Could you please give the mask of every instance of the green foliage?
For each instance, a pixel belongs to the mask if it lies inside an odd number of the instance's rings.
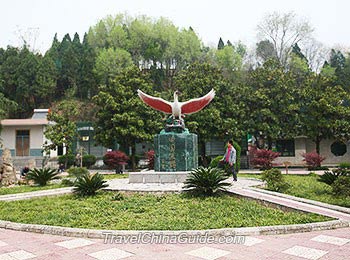
[[[96,163],[97,158],[96,160],[96,156],[92,155],[91,155],[86,154],[85,156],[84,154],[82,160],[83,166],[84,167],[88,168],[92,166]]]
[[[273,191],[279,192],[283,192],[288,189],[290,185],[286,182],[280,170],[275,168],[269,170],[267,170],[262,173],[262,180],[267,182],[267,189]]]
[[[235,141],[233,141],[233,145],[236,151],[236,158],[235,171],[238,175],[239,170],[240,170],[241,154],[241,148],[239,144]]]
[[[338,168],[345,169],[350,169],[350,162],[341,162],[338,166]]]
[[[59,179],[58,173],[56,169],[44,168],[40,169],[38,168],[34,168],[27,173],[26,178],[28,180],[32,180],[34,183],[40,185],[38,186],[43,186],[47,185],[48,182],[52,180]]]
[[[75,181],[73,192],[79,196],[91,196],[95,195],[97,191],[103,188],[108,187],[108,185],[101,174],[97,173],[93,174],[85,174],[77,178],[76,183]]]
[[[58,157],[58,163],[61,164],[65,164],[67,168],[72,167],[70,166],[74,165],[75,161],[75,156],[72,154],[64,154],[66,155],[62,155]]]
[[[118,192],[114,193],[114,194],[112,198],[112,201],[121,201],[125,199],[125,198],[122,193]]]
[[[72,167],[67,170],[67,172],[68,172],[70,176],[77,178],[81,177],[83,175],[89,174],[89,170],[88,172],[87,168],[83,167]]]
[[[325,184],[331,185],[341,176],[350,176],[350,170],[345,168],[338,168],[331,171],[325,171],[324,174],[319,177],[319,181],[322,182],[327,183]]]
[[[346,197],[350,197],[350,175],[346,176],[340,176],[335,180],[331,186],[332,186],[332,190],[335,195],[338,196]]]
[[[231,184],[224,181],[228,178],[222,170],[215,168],[208,168],[200,167],[192,171],[191,171],[184,184],[184,189],[189,189],[189,191],[204,195],[208,195],[209,196],[214,194],[220,191],[225,191],[227,186]]]
[[[153,139],[153,135],[161,129],[161,114],[145,105],[137,95],[137,88],[149,94],[152,94],[152,86],[146,74],[141,72],[136,66],[125,70],[119,75],[115,79],[110,85],[101,86],[98,95],[93,98],[98,108],[96,116],[97,120],[95,125],[96,133],[96,139],[106,147],[113,147],[116,141],[126,147],[132,147],[132,168],[135,169],[135,142],[149,141]]]

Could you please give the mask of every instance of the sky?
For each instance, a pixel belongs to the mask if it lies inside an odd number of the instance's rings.
[[[216,46],[219,37],[232,42],[242,41],[246,45],[254,45],[257,41],[257,26],[265,14],[275,11],[283,13],[294,11],[299,18],[307,19],[314,28],[314,37],[328,47],[350,47],[350,0],[291,0],[287,1],[279,0],[248,0],[244,1],[228,0],[175,0],[171,1],[163,0],[23,0],[0,0],[0,47],[4,48],[8,45],[19,46],[23,43],[21,36],[25,38],[34,49],[44,52],[50,47],[53,38],[56,32],[60,41],[67,32],[73,36],[76,31],[81,37],[92,26],[105,16],[121,13],[126,13],[132,16],[145,15],[156,18],[165,17],[169,19],[179,28],[185,28],[192,27],[206,46]]]

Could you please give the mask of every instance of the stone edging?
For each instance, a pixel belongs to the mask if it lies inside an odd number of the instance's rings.
[[[117,236],[123,236],[127,237],[134,236],[139,236],[145,234],[168,236],[192,236],[196,235],[209,236],[245,236],[268,235],[286,234],[304,232],[334,229],[350,226],[350,221],[334,220],[325,222],[321,222],[302,224],[270,226],[254,227],[232,228],[201,230],[178,230],[174,231],[150,230],[99,230],[79,228],[74,228],[44,225],[15,223],[13,222],[0,220],[0,228],[18,231],[32,232],[46,234],[74,237],[81,237],[97,239],[106,239],[106,235]]]
[[[275,196],[292,200],[309,204],[333,210],[345,213],[350,214],[350,208],[340,207],[342,206],[333,205],[321,202],[303,198],[297,197],[291,195],[280,193],[262,189],[250,187],[249,187],[245,189],[249,189],[255,191]]]

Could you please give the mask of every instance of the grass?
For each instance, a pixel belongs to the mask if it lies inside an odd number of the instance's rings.
[[[286,182],[292,186],[287,189],[284,193],[294,196],[313,200],[335,205],[346,207],[350,207],[350,198],[338,197],[334,196],[331,186],[324,183],[318,181],[319,176],[315,175],[296,175],[290,174],[284,175]],[[248,177],[260,179],[262,175],[258,174],[239,174],[238,177]]]
[[[107,180],[116,179],[127,178],[130,176],[127,174],[103,174],[104,179]]]
[[[28,192],[36,191],[41,190],[45,190],[59,188],[66,187],[65,185],[59,184],[50,184],[45,186],[27,185],[22,185],[10,187],[0,187],[0,195],[12,194]]]
[[[80,198],[70,195],[55,197],[46,197],[23,201],[5,202],[0,202],[0,215],[2,220],[19,222],[83,228],[127,230],[186,230],[243,227],[273,225],[306,223],[330,220],[330,218],[318,215],[299,212],[286,212],[279,209],[268,208],[254,201],[225,195],[216,197],[192,197],[186,194],[171,194],[165,195],[143,194],[125,194],[117,196],[113,193],[107,192],[101,192],[96,197]]]
[[[284,193],[291,195],[304,198],[318,201],[330,204],[337,205],[345,207],[350,207],[350,198],[340,197],[336,197],[332,192],[332,188],[328,185],[317,180],[320,177],[311,175],[302,176],[294,175],[285,175],[286,181],[292,186]]]

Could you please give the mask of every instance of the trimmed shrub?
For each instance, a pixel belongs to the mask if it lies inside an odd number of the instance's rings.
[[[75,156],[72,154],[67,154],[65,155],[59,156],[58,159],[58,163],[60,164],[64,164],[66,169],[67,168],[68,168],[74,165],[75,161]]]
[[[80,177],[85,174],[87,174],[90,172],[86,169],[88,168],[82,167],[71,167],[71,168],[67,170],[67,171],[71,177],[79,178]]]
[[[38,169],[40,168],[34,168],[27,173],[25,177],[28,180],[32,180],[34,183],[40,185],[38,186],[43,186],[47,185],[48,182],[55,179],[59,179],[58,172],[56,169],[46,168]]]
[[[81,196],[91,196],[95,195],[97,191],[108,186],[108,185],[101,174],[97,173],[93,174],[85,174],[77,178],[76,182],[75,182],[73,191],[76,195]]]
[[[251,162],[254,166],[259,168],[262,170],[267,170],[272,168],[273,166],[273,162],[278,156],[279,158],[280,153],[271,151],[272,150],[260,149],[253,149],[255,150],[251,150],[253,157],[251,161]]]
[[[341,176],[350,176],[350,170],[348,169],[338,168],[331,171],[328,171],[324,172],[324,174],[320,176],[318,180],[321,182],[323,182],[329,185],[331,185]]]
[[[309,171],[310,170],[315,170],[320,169],[321,165],[321,163],[327,158],[320,155],[315,151],[308,153],[303,153],[302,156],[304,157],[303,161],[305,161],[307,165]]]
[[[82,161],[83,167],[89,168],[95,164],[97,159],[96,160],[96,156],[92,155],[90,155],[86,154],[88,155],[83,155]]]
[[[267,189],[272,191],[281,192],[282,192],[289,188],[289,184],[285,181],[283,176],[280,170],[275,168],[274,169],[266,170],[262,173],[262,180],[267,182]]]
[[[154,168],[155,152],[154,150],[149,150],[151,151],[145,152],[145,155],[147,159],[147,165],[148,169],[153,170]]]
[[[200,167],[192,171],[191,171],[184,184],[183,188],[188,189],[187,191],[193,192],[200,195],[205,195],[209,196],[214,194],[220,191],[225,191],[227,186],[230,186],[230,183],[224,181],[229,177],[225,175],[225,172],[217,168],[213,168],[209,167],[209,168]]]
[[[241,154],[241,148],[239,144],[237,142],[233,141],[233,145],[236,151],[236,159],[235,170],[237,174],[238,174],[238,173],[240,169],[240,165],[241,159],[240,160]]]
[[[103,160],[104,164],[114,169],[117,168],[124,163],[127,163],[129,159],[129,157],[123,152],[118,150],[116,151],[112,151],[108,152],[104,155]]]
[[[333,193],[337,196],[349,197],[350,195],[350,176],[339,176],[334,182],[332,185],[332,189]]]
[[[338,168],[345,169],[350,169],[350,163],[348,162],[343,162],[339,164]]]

